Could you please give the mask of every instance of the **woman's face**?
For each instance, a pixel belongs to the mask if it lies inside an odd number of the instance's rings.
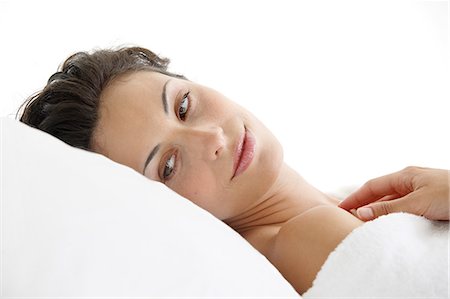
[[[272,185],[277,177],[281,168],[283,156],[280,144],[266,127],[250,113],[215,90],[181,79],[175,78],[155,72],[141,71],[119,77],[109,84],[101,96],[99,123],[94,135],[93,149],[119,163],[129,166],[152,180],[163,182],[171,189],[223,220],[237,215],[254,205],[260,200]],[[243,159],[251,162],[243,172],[245,162],[235,171],[240,153],[244,153]],[[238,150],[243,146],[243,151]]]

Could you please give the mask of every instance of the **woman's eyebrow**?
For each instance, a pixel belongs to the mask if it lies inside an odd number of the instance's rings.
[[[170,79],[166,81],[163,87],[162,93],[161,97],[164,110],[165,114],[168,115],[168,108],[167,91],[166,93],[168,83],[172,80]],[[155,146],[149,154],[144,164],[143,170],[142,174],[145,174],[145,171],[148,165],[151,161],[158,151],[160,146],[160,144],[159,144]]]
[[[146,174],[145,173],[146,168],[152,159],[156,154],[158,151],[160,147],[160,144],[156,145],[150,153],[148,157],[145,162],[142,174]]]
[[[162,101],[165,114],[168,115],[168,107],[167,94],[166,92],[168,83],[172,80],[170,79],[166,81],[164,85],[161,98],[162,98]]]

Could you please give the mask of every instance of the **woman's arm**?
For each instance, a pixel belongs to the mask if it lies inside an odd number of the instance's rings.
[[[294,218],[283,225],[276,237],[269,259],[292,285],[301,294],[311,287],[314,279],[329,255],[345,237],[363,222],[347,212],[335,206],[322,205],[311,209]]]

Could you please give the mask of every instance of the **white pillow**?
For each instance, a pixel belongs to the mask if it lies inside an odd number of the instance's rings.
[[[129,168],[118,164],[100,155],[73,148],[51,136],[11,119],[1,118],[1,226],[1,275],[3,296],[32,297],[56,296],[61,297],[137,297],[265,297],[281,297],[300,298],[291,286],[269,262],[240,236],[222,222],[161,184],[151,181]]]

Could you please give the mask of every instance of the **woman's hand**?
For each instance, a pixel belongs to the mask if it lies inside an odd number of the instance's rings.
[[[353,213],[362,220],[367,221],[386,214],[394,212],[406,212],[422,216],[434,220],[449,220],[449,189],[450,179],[449,177],[450,171],[448,170],[416,167],[408,167],[400,171],[368,181],[363,186],[340,203],[338,206]]]

